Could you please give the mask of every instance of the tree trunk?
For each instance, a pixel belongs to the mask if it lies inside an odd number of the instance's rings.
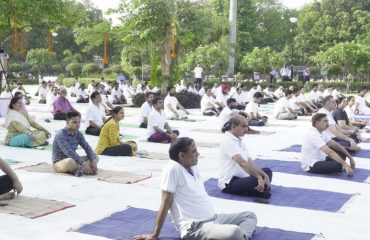
[[[162,73],[161,84],[161,92],[162,94],[166,94],[166,89],[169,84],[170,78],[171,57],[171,28],[170,26],[166,28],[165,39],[164,41],[159,43],[158,46],[160,52],[161,58],[161,69]]]
[[[236,36],[237,32],[236,31],[237,11],[237,0],[230,0],[230,8],[229,17],[230,33],[229,52],[229,64],[227,73],[229,75],[227,76],[234,75],[235,61],[235,56],[236,40]]]

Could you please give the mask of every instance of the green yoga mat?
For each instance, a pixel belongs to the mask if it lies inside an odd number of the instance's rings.
[[[122,122],[121,124],[120,122],[120,127],[127,128],[139,128],[138,124],[128,123],[126,123]]]
[[[121,135],[120,139],[124,141],[128,141],[133,140],[139,137],[131,135],[124,134],[123,137]]]

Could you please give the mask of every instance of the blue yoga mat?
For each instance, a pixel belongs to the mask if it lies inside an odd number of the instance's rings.
[[[321,211],[336,212],[342,208],[342,206],[353,196],[350,194],[348,194],[318,190],[279,186],[271,185],[271,197],[269,200],[271,205],[301,208]],[[211,196],[218,198],[240,201],[252,202],[254,198],[253,197],[241,196],[225,193],[220,190],[217,185],[217,179],[210,179],[205,182],[205,186],[207,193]]]
[[[366,158],[370,158],[370,150],[368,149],[363,149],[351,155],[355,157]],[[292,152],[301,152],[301,145],[293,145],[289,147],[277,151]]]
[[[266,167],[272,169],[273,172],[279,172],[292,174],[299,175],[303,175],[313,177],[318,177],[329,178],[359,182],[363,182],[369,178],[370,176],[370,170],[358,168],[357,167],[354,171],[354,176],[352,177],[347,176],[345,172],[338,176],[334,175],[322,174],[316,174],[308,173],[302,170],[301,167],[301,163],[296,161],[271,160],[271,159],[267,160],[261,159],[256,159],[256,163],[261,167]]]
[[[132,240],[134,236],[147,233],[152,233],[157,212],[149,210],[129,207],[131,208],[115,213],[108,217],[93,223],[84,226],[76,230],[77,232],[119,240]],[[313,238],[315,234],[288,231],[263,227],[257,227],[252,239],[253,240],[309,240]],[[160,239],[165,240],[181,240],[179,235],[171,221],[169,215],[166,219],[162,228]]]

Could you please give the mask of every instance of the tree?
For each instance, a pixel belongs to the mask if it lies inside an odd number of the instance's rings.
[[[343,79],[346,81],[347,87],[346,91],[348,91],[354,77],[359,76],[364,73],[368,73],[368,71],[370,60],[370,56],[369,47],[359,44],[351,42],[344,43],[339,43],[325,51],[317,53],[312,59],[314,62],[318,63],[322,66],[327,69],[334,69],[340,66],[342,70],[343,75]]]
[[[31,49],[27,54],[26,60],[28,64],[32,66],[32,68],[38,72],[38,76],[42,76],[46,71],[50,71],[52,67],[56,62],[56,58],[54,53],[50,53],[47,49]]]
[[[283,65],[284,61],[282,55],[274,51],[273,51],[268,47],[264,47],[266,48],[254,48],[252,52],[248,53],[244,56],[241,64],[244,69],[249,71],[250,72],[256,71],[261,73],[261,75],[265,76],[267,79],[267,75],[270,71],[272,67],[277,68],[278,68]]]
[[[79,77],[81,74],[82,69],[80,65],[81,64],[75,63],[70,63],[68,66],[67,64],[66,71],[70,72],[70,74],[74,77]]]
[[[85,64],[82,68],[82,73],[88,76],[90,76],[98,74],[100,72],[100,68],[97,64],[93,63],[87,63],[89,64]]]

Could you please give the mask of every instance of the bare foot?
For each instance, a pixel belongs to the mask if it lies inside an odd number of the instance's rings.
[[[15,194],[14,192],[10,192],[0,195],[0,200],[8,200],[14,198]]]

